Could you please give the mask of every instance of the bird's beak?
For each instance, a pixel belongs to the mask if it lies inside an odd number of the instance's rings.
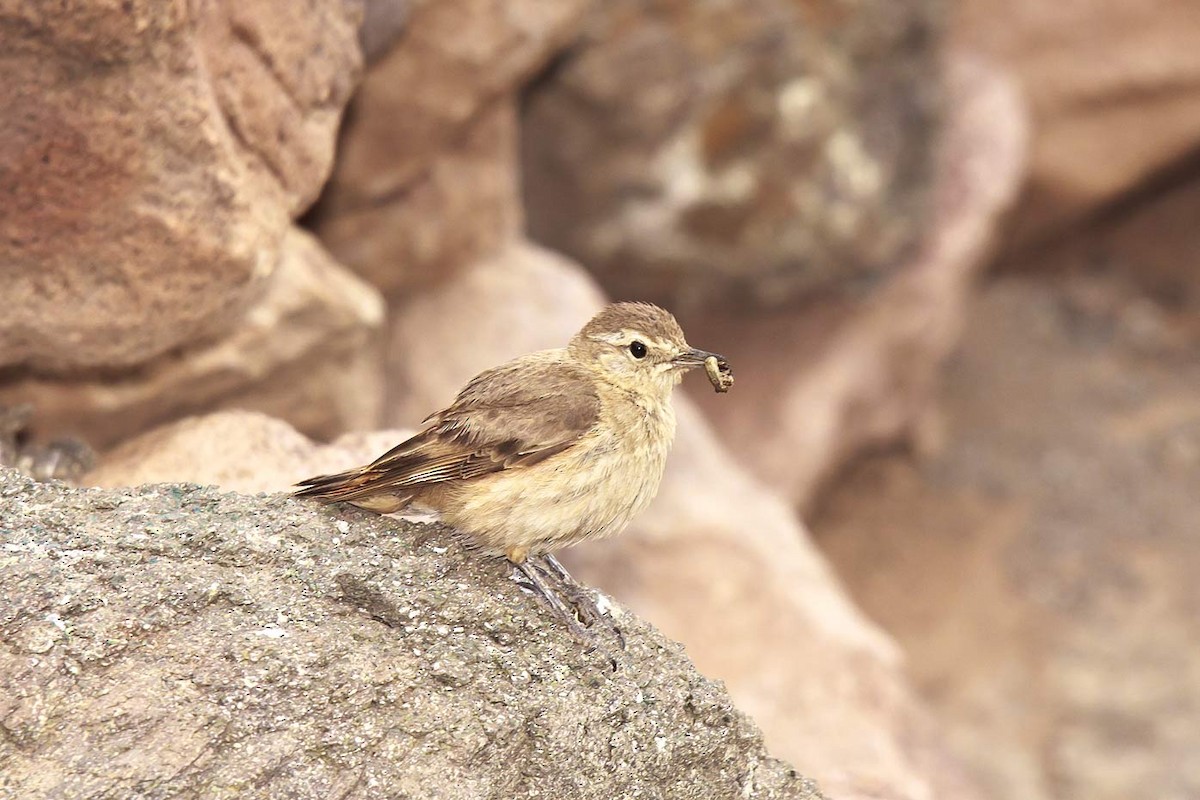
[[[691,348],[675,357],[672,362],[677,368],[684,369],[690,369],[704,366],[706,359],[712,357],[723,363],[727,360],[718,354],[694,348]]]

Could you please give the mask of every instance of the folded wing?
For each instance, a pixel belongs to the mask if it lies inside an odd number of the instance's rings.
[[[466,481],[503,470],[521,468],[544,460],[574,445],[597,424],[601,404],[587,371],[561,358],[547,358],[547,354],[532,354],[476,376],[460,393],[451,406],[426,418],[426,428],[365,467],[339,474],[315,477],[302,482],[296,496],[315,497],[327,501],[352,501],[379,494],[413,497],[425,486],[452,481]]]

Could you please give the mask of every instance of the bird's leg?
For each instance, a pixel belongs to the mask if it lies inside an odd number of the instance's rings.
[[[557,558],[550,553],[546,553],[541,557],[552,572],[563,582],[573,586],[579,586],[578,582],[570,574]]]
[[[555,578],[564,589],[568,600],[576,607],[582,622],[590,626],[594,622],[602,618],[603,614],[597,606],[592,593],[589,588],[579,583],[552,554],[547,553],[540,558],[545,566],[543,573]]]
[[[585,628],[557,594],[551,588],[546,585],[538,571],[524,558],[518,560],[510,553],[509,560],[524,577],[531,590],[545,601],[559,618],[560,617],[575,636],[583,641],[590,643],[594,643],[594,636]]]
[[[599,621],[605,621],[619,641],[623,650],[625,645],[623,634],[610,615],[606,615],[596,604],[593,591],[576,580],[552,554],[546,553],[541,558],[546,573],[553,576],[565,590],[566,598],[576,610],[582,623],[589,626]]]

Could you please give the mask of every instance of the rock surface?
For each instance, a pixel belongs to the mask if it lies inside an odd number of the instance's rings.
[[[962,45],[987,53],[1008,66],[1018,77],[1031,105],[1037,132],[1032,149],[1028,189],[1015,221],[1014,238],[1019,245],[1055,238],[1109,203],[1133,197],[1178,167],[1194,174],[1196,153],[1200,143],[1200,5],[1162,0],[1083,0],[1067,3],[1044,3],[1037,0],[998,3],[993,0],[968,0],[957,5],[953,30]],[[1014,245],[1013,266],[1022,266],[1025,255]]]
[[[426,162],[411,183],[358,203],[338,200],[342,191],[336,183],[313,218],[316,231],[337,258],[389,295],[403,297],[435,284],[477,259],[487,257],[518,236],[523,220],[517,185],[517,132],[514,102],[502,98],[483,110]],[[386,173],[386,162],[398,154],[391,149],[373,152],[381,171]],[[352,140],[357,131],[351,123],[345,137]]]
[[[95,453],[84,443],[75,439],[58,439],[45,444],[33,443],[29,434],[29,425],[33,410],[31,405],[25,404],[13,406],[0,405],[0,466],[12,467],[37,480],[60,480],[74,483],[95,465]]]
[[[1116,277],[1139,289],[1147,298],[1173,310],[1200,308],[1200,241],[1195,221],[1200,220],[1200,176],[1190,177],[1184,172],[1178,182],[1146,196],[1117,214],[1087,224],[1053,244],[1021,258],[1021,268],[1028,271],[1061,274],[1082,274],[1094,272]],[[1191,317],[1193,326],[1200,323],[1199,315]],[[1175,317],[1182,321],[1190,319],[1185,315]]]
[[[897,454],[862,464],[829,496],[812,527],[858,601],[902,641],[914,679],[936,712],[951,744],[983,779],[989,796],[1030,800],[1153,800],[1200,797],[1200,728],[1195,723],[1200,700],[1200,598],[1195,577],[1200,571],[1200,404],[1200,313],[1156,301],[1129,282],[1093,274],[1056,281],[1006,278],[989,287],[971,309],[972,324],[946,380],[943,447],[915,462]]]
[[[533,237],[586,263],[613,297],[655,299],[679,307],[700,297],[730,299],[730,295],[774,304],[815,290],[846,289],[890,270],[895,259],[919,237],[934,148],[939,80],[935,3],[924,0],[871,0],[849,6],[836,0],[796,3],[781,0],[722,0],[700,3],[671,0],[611,0],[594,4],[583,38],[528,92],[522,137],[525,199]]]
[[[9,796],[61,796],[288,797],[599,798],[646,796],[712,798],[820,798],[815,786],[766,753],[757,730],[716,684],[698,675],[679,648],[624,611],[617,612],[628,643],[615,669],[603,651],[586,651],[509,578],[504,562],[471,557],[439,527],[398,522],[354,510],[332,510],[279,497],[247,497],[189,485],[162,485],[121,492],[38,485],[4,469],[0,474],[0,645],[1,791]]]
[[[380,341],[383,328],[384,304],[376,291],[332,261],[312,237],[293,228],[284,238],[280,265],[268,282],[266,297],[235,322],[223,338],[153,362],[141,370],[110,375],[83,374],[75,378],[18,377],[0,385],[0,404],[28,402],[34,404],[33,433],[40,435],[76,434],[100,450],[156,425],[198,411],[227,407],[253,408],[283,417],[312,436],[334,436],[350,427],[369,428],[378,424],[382,399]]]
[[[0,108],[0,257],[6,276],[0,287],[0,366],[26,364],[42,373],[65,373],[77,368],[125,368],[221,332],[266,291],[266,280],[278,266],[290,221],[314,199],[331,166],[336,128],[361,66],[356,34],[362,4],[343,0],[313,0],[302,14],[283,15],[267,0],[201,3],[83,0],[67,4],[21,3],[0,12]]]
[[[762,480],[802,506],[807,506],[827,476],[861,450],[922,436],[944,360],[959,340],[974,275],[983,267],[1003,215],[1017,195],[1027,136],[1027,124],[1019,98],[1006,74],[986,63],[959,53],[948,59],[946,121],[939,151],[931,224],[921,245],[894,278],[860,302],[827,298],[805,310],[749,313],[725,306],[709,307],[684,315],[681,321],[693,337],[724,353],[736,367],[737,389],[755,398],[753,403],[730,403],[699,386],[692,394],[732,452]]]
[[[520,85],[574,34],[587,0],[519,0],[458,0],[414,3],[402,39],[367,72],[342,134],[337,166],[312,222],[335,256],[388,293],[399,296],[492,252],[517,234],[523,221],[517,183],[517,153],[514,97]]]

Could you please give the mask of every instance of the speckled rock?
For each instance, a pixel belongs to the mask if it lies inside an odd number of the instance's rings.
[[[336,510],[279,497],[247,497],[189,485],[157,485],[133,491],[79,490],[36,483],[0,468],[0,788],[4,797],[373,798],[389,797],[609,799],[619,797],[818,799],[816,787],[767,754],[756,727],[733,707],[721,687],[698,674],[678,647],[620,608],[615,611],[628,643],[612,663],[604,649],[586,650],[512,580],[503,561],[471,557],[440,527],[399,522],[351,509]]]
[[[0,222],[0,306],[0,366],[27,363],[43,373],[66,373],[78,368],[125,368],[222,330],[266,291],[266,280],[277,267],[289,222],[314,200],[330,168],[338,121],[362,66],[356,35],[362,4],[353,0],[312,0],[302,13],[289,14],[268,0],[217,0],[213,2],[78,0],[70,3],[7,3],[0,18]]]
[[[699,3],[676,0],[614,0],[595,4],[583,40],[528,92],[522,137],[525,197],[532,236],[595,269],[611,295],[684,303],[699,296],[738,296],[772,304],[819,289],[848,288],[886,271],[919,233],[935,138],[938,87],[936,3],[925,0],[871,0],[851,5],[834,0],[798,3],[781,0],[721,0]]]

